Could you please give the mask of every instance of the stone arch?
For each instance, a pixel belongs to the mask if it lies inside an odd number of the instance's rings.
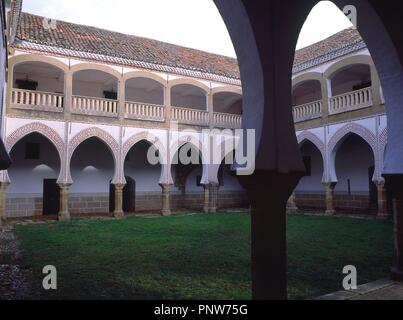
[[[172,80],[168,82],[169,91],[170,90],[172,90],[172,88],[179,85],[186,84],[198,87],[199,88],[205,92],[207,94],[210,90],[210,88],[201,82],[197,80],[189,78],[177,78],[179,79]]]
[[[89,70],[95,70],[107,73],[111,75],[117,79],[119,81],[120,81],[122,77],[120,73],[111,67],[104,65],[97,64],[93,63],[80,63],[73,66],[72,66],[70,71],[73,76],[74,76],[74,74],[80,71]]]
[[[123,80],[125,84],[127,82],[125,81],[135,78],[146,78],[152,80],[153,80],[159,83],[165,88],[167,85],[167,80],[160,76],[154,73],[145,71],[131,71],[133,72],[129,72],[123,75]]]
[[[321,155],[322,159],[323,167],[323,179],[321,180],[325,181],[326,173],[326,147],[324,143],[319,137],[311,132],[307,131],[303,131],[305,132],[300,133],[297,137],[298,144],[300,148],[300,150],[304,143],[308,141],[312,143],[317,149]]]
[[[24,54],[20,55],[9,58],[10,72],[12,73],[13,67],[21,63],[28,62],[41,62],[49,64],[54,66],[62,70],[65,74],[69,72],[69,66],[57,59],[52,57],[42,55],[30,54]]]
[[[107,132],[105,130],[95,127],[92,127],[85,129],[75,135],[70,141],[68,145],[68,155],[67,159],[68,163],[69,180],[72,181],[70,167],[72,157],[75,151],[80,144],[89,139],[94,137],[100,139],[110,150],[112,154],[114,160],[115,166],[115,172],[113,182],[115,182],[119,179],[120,175],[119,157],[120,149],[118,142]]]
[[[297,136],[297,140],[300,147],[307,141],[308,141],[315,145],[316,148],[318,149],[322,156],[323,162],[325,158],[325,145],[318,136],[308,131],[304,131]]]
[[[214,95],[218,93],[222,93],[226,92],[231,93],[238,94],[242,96],[242,88],[233,86],[219,86],[221,87],[217,87],[213,89],[212,90],[212,95]]]
[[[28,135],[34,133],[38,133],[46,138],[54,145],[57,150],[59,156],[60,162],[60,166],[59,181],[63,177],[65,158],[64,153],[65,155],[64,148],[65,144],[63,140],[57,132],[52,128],[42,123],[34,122],[25,125],[17,129],[8,136],[6,140],[6,148],[9,154],[15,145],[22,139]]]
[[[122,171],[122,179],[124,179],[124,162],[127,155],[133,146],[142,141],[147,141],[158,150],[160,159],[161,171],[160,183],[165,183],[170,184],[172,181],[170,170],[170,166],[168,164],[168,156],[167,151],[165,147],[158,137],[148,132],[142,132],[136,134],[132,136],[123,144],[122,151],[121,165]]]
[[[176,152],[178,152],[180,148],[186,144],[192,145],[195,149],[199,151],[200,155],[203,174],[202,175],[201,183],[208,181],[208,153],[206,149],[203,145],[203,141],[193,136],[188,135],[180,137],[170,145],[170,150],[169,167],[172,167],[173,162]],[[172,175],[170,178],[172,179]]]
[[[339,129],[331,138],[328,143],[328,156],[329,161],[328,165],[330,181],[335,182],[337,181],[337,177],[335,167],[335,161],[338,148],[347,136],[352,133],[357,135],[367,142],[373,152],[373,156],[375,164],[375,169],[374,178],[377,176],[378,172],[381,172],[379,158],[377,155],[376,137],[370,130],[366,128],[361,125],[354,123],[349,123]]]
[[[379,145],[382,158],[383,157],[386,149],[387,141],[388,132],[386,127],[381,133],[379,137]]]
[[[295,77],[292,81],[292,85],[293,89],[297,86],[305,82],[315,80],[313,81],[318,81],[321,83],[323,80],[323,76],[321,73],[317,72],[307,72],[309,73],[304,73],[300,75]]]
[[[352,65],[356,65],[359,64],[363,65],[367,65],[371,68],[371,72],[373,72],[371,66],[375,65],[370,55],[364,55],[360,54],[362,55],[357,55],[349,57],[346,58],[336,62],[329,67],[328,67],[324,73],[324,79],[329,79],[336,73]]]

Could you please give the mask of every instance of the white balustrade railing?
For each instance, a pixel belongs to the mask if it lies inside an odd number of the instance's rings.
[[[363,89],[347,93],[329,98],[329,114],[332,115],[350,111],[352,111],[372,106],[373,102],[373,94],[372,87],[368,87]]]
[[[100,98],[79,96],[73,96],[72,103],[72,113],[76,113],[81,114],[98,116],[117,117],[118,113],[118,101],[114,100]]]
[[[322,116],[322,100],[296,106],[293,107],[293,112],[294,122],[298,122],[319,118]]]
[[[36,91],[23,90],[19,89],[12,89],[11,94],[11,107],[13,108],[33,110],[46,111],[59,112],[63,112],[64,102],[64,95],[62,94],[44,92]]]
[[[234,114],[218,113],[214,113],[214,118],[213,125],[217,127],[228,128],[232,128],[236,129],[238,128],[242,128],[242,117],[243,116]]]
[[[132,119],[144,120],[157,121],[161,121],[161,122],[165,121],[165,107],[160,105],[146,104],[134,102],[125,102],[125,118]]]
[[[209,124],[210,119],[209,114],[207,111],[198,110],[194,109],[186,108],[173,107],[171,111],[171,118],[173,121],[177,121],[178,123],[187,124],[199,125],[204,126],[208,126]]]

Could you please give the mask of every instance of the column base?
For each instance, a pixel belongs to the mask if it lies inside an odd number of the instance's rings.
[[[296,207],[287,207],[286,210],[287,214],[298,214],[299,212],[299,208],[295,206]]]
[[[167,216],[171,216],[172,215],[171,210],[167,210],[163,209],[162,211],[161,209],[161,215],[167,217]]]
[[[69,212],[65,212],[67,213],[59,213],[58,216],[58,221],[62,221],[60,222],[67,221],[71,221],[71,216]]]
[[[119,211],[117,212],[113,212],[113,217],[117,219],[122,219],[126,216],[125,215],[123,211]]]
[[[398,270],[398,269],[393,267],[392,269],[391,267],[391,279],[394,280],[392,281],[403,282],[403,270]]]
[[[376,219],[379,220],[390,220],[391,217],[390,214],[386,213],[381,212],[383,213],[377,213]]]
[[[336,213],[336,211],[334,210],[326,210],[325,213],[326,216],[334,216]]]

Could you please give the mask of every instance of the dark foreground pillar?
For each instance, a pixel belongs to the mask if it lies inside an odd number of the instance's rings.
[[[393,280],[403,282],[403,175],[395,175],[391,176],[385,176],[386,180],[386,187],[391,193],[393,200],[393,210],[394,232],[394,264],[391,271],[391,276]]]
[[[252,261],[252,289],[253,299],[262,300],[283,300],[287,299],[287,263],[286,240],[286,212],[287,202],[298,182],[301,176],[266,172],[256,172],[253,176],[240,177],[241,182],[248,192],[251,203],[251,233],[252,245],[251,249]]]

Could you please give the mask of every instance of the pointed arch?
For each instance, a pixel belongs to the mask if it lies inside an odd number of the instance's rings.
[[[68,147],[68,155],[67,159],[69,168],[69,175],[71,171],[70,168],[71,160],[74,153],[78,146],[85,141],[91,138],[97,138],[103,142],[107,146],[111,152],[114,160],[115,168],[115,172],[113,180],[114,181],[119,178],[119,163],[120,155],[119,157],[120,148],[118,143],[109,133],[102,129],[95,127],[92,127],[85,129],[75,135],[70,141]],[[72,180],[70,175],[70,180]]]

